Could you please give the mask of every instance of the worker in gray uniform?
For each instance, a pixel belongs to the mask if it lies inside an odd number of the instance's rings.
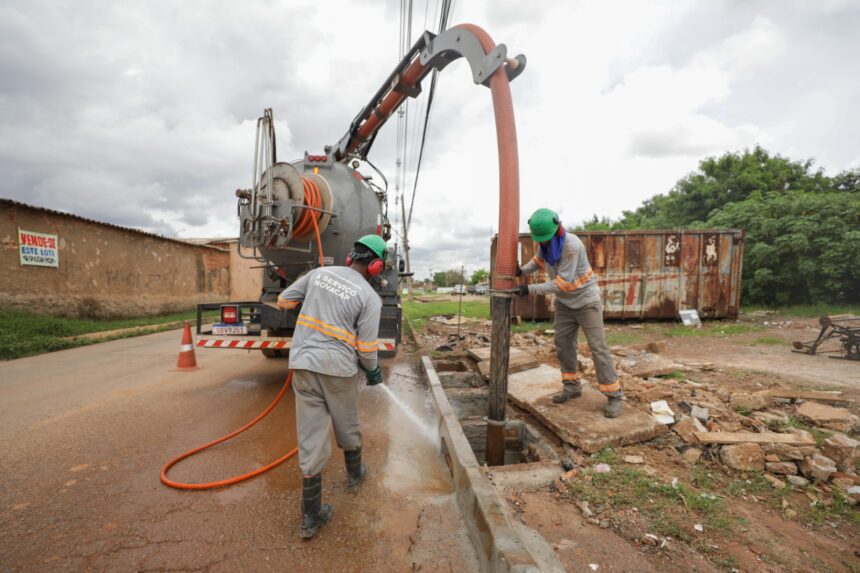
[[[599,390],[609,399],[603,412],[607,418],[618,417],[623,409],[623,391],[605,340],[602,305],[596,276],[591,269],[582,241],[572,233],[568,233],[562,225],[557,214],[549,209],[542,208],[534,212],[528,222],[531,236],[540,246],[539,252],[521,268],[517,268],[517,276],[530,274],[540,269],[547,272],[549,280],[542,284],[520,285],[516,288],[518,294],[556,295],[554,326],[557,356],[560,364],[563,391],[553,396],[553,402],[559,404],[582,395],[581,374],[578,369],[577,342],[579,327],[583,330],[593,358]]]
[[[330,422],[333,427],[337,446],[343,450],[348,478],[347,489],[354,493],[365,479],[366,469],[361,460],[362,437],[357,409],[358,387],[356,376],[359,367],[365,374],[369,386],[383,382],[382,373],[377,361],[378,332],[382,302],[368,280],[384,271],[387,252],[385,241],[377,235],[366,235],[355,242],[345,267],[320,267],[305,274],[278,296],[278,306],[283,309],[300,308],[290,350],[290,366],[293,371],[293,388],[295,393],[299,464],[303,473],[303,489],[301,535],[303,539],[311,539],[332,516],[332,505],[321,503],[322,471],[331,454]]]

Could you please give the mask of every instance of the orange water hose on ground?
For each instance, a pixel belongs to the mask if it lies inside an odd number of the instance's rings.
[[[292,381],[292,371],[290,371],[280,392],[268,407],[255,418],[244,426],[222,437],[188,451],[171,460],[163,467],[160,477],[163,484],[174,488],[188,490],[200,490],[211,489],[235,484],[254,477],[276,467],[297,454],[298,448],[294,448],[285,455],[271,463],[248,473],[238,476],[213,482],[197,483],[187,483],[174,481],[167,477],[167,473],[175,464],[204,450],[230,439],[252,427],[269,414],[280,401],[286,392]]]
[[[242,427],[222,437],[200,446],[194,448],[169,461],[162,469],[160,476],[161,482],[170,487],[186,490],[205,490],[232,485],[255,477],[278,466],[298,453],[297,446],[280,458],[263,467],[241,475],[213,482],[193,483],[177,482],[167,477],[168,471],[179,462],[211,447],[226,441],[242,433],[255,425],[269,414],[281,400],[291,384],[293,373],[290,369],[282,388],[276,397],[264,411],[251,421]],[[302,215],[299,222],[303,225],[307,225],[309,218],[314,231],[318,246],[320,267],[325,266],[322,246],[318,223],[318,219],[321,213],[307,208]],[[307,205],[318,208],[320,203],[320,195],[319,190],[315,183],[302,179],[305,183],[305,200]]]

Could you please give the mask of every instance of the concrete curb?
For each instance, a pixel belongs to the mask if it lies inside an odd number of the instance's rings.
[[[442,444],[442,452],[453,475],[457,499],[472,544],[481,563],[482,571],[496,573],[528,573],[544,571],[564,571],[551,549],[549,557],[540,547],[535,547],[541,558],[537,559],[528,545],[535,546],[535,539],[527,543],[513,523],[501,498],[484,474],[449,402],[430,358],[424,355],[420,361],[440,417],[439,428]],[[547,545],[541,537],[537,542]]]

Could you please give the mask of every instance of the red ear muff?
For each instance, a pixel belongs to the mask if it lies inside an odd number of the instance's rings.
[[[352,257],[351,255],[347,255],[345,263],[346,263],[346,266],[350,266],[352,263]]]
[[[367,265],[367,271],[370,276],[376,276],[380,274],[384,270],[385,264],[381,259],[375,259]]]
[[[563,226],[559,224],[556,234],[558,236],[562,236],[564,233],[565,232]]]

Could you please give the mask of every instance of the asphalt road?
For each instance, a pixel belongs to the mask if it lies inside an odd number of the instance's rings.
[[[197,349],[199,371],[174,372],[181,332],[173,331],[0,363],[0,568],[4,571],[391,571],[475,571],[477,564],[453,499],[453,485],[437,449],[379,389],[362,386],[360,406],[369,479],[356,496],[346,494],[342,456],[336,448],[324,474],[324,500],[334,504],[334,519],[315,540],[304,542],[299,537],[301,475],[295,459],[247,483],[213,491],[189,492],[167,488],[158,481],[161,467],[171,457],[241,426],[266,407],[281,388],[288,369],[287,360],[267,360],[257,352]],[[284,400],[257,428],[179,465],[170,474],[174,480],[211,481],[244,472],[275,459],[295,445],[293,394],[289,390]],[[385,365],[389,387],[426,420],[430,419],[430,406],[409,353],[403,351]]]

